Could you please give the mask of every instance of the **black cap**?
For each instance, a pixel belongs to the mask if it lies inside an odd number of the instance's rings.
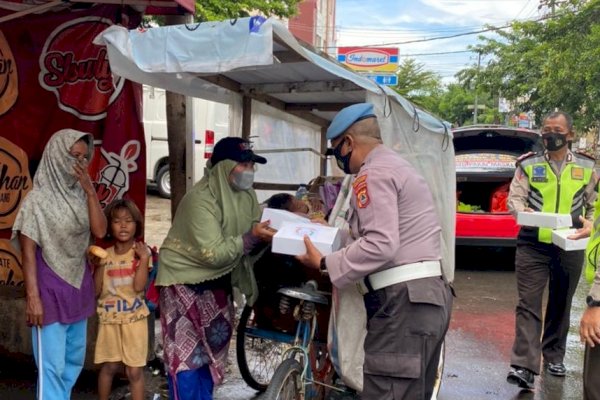
[[[253,162],[262,164],[266,164],[267,160],[263,157],[259,156],[252,151],[250,142],[244,139],[237,137],[226,137],[217,142],[215,146],[210,160],[212,165],[214,166],[219,162],[226,159],[232,160],[238,162]]]

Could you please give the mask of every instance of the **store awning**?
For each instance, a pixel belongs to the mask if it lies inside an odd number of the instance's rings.
[[[426,111],[419,109],[388,87],[382,86],[348,69],[323,53],[312,50],[299,43],[289,31],[277,20],[254,17],[217,22],[150,28],[146,30],[129,30],[115,25],[108,29],[97,38],[97,43],[107,45],[112,72],[131,80],[190,96],[225,102],[228,90],[266,103],[287,112],[326,126],[336,112],[348,105],[365,101],[368,93],[382,95],[400,104],[421,124],[441,133],[447,132],[447,125]]]

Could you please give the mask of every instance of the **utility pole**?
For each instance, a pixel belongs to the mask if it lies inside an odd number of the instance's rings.
[[[473,124],[477,124],[478,116],[478,81],[479,73],[481,58],[481,52],[478,52],[478,60],[476,73],[475,82],[475,90],[474,107],[473,120]]]

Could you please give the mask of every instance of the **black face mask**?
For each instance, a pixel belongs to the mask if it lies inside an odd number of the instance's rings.
[[[546,149],[549,151],[555,151],[559,150],[568,144],[567,136],[561,133],[557,132],[550,132],[548,133],[542,133],[542,137],[544,141]]]
[[[333,154],[336,159],[337,164],[339,168],[343,170],[347,174],[351,174],[350,167],[350,160],[352,153],[352,151],[349,152],[344,156],[341,155],[341,151],[345,138],[333,149]]]

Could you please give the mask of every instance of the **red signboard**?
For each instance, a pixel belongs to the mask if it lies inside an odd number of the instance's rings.
[[[95,182],[99,198],[103,206],[116,198],[129,197],[143,210],[145,206],[145,159],[143,127],[141,121],[141,86],[112,76],[105,47],[92,44],[94,37],[118,19],[136,25],[140,16],[133,11],[121,16],[123,9],[120,5],[103,5],[77,11],[52,12],[24,17],[0,24],[0,124],[1,128],[0,155],[0,283],[19,284],[14,268],[19,268],[19,255],[11,252],[8,242],[14,217],[22,200],[32,185],[32,179],[47,141],[58,130],[69,128],[91,133],[95,140],[95,154],[90,167],[90,174]]]

